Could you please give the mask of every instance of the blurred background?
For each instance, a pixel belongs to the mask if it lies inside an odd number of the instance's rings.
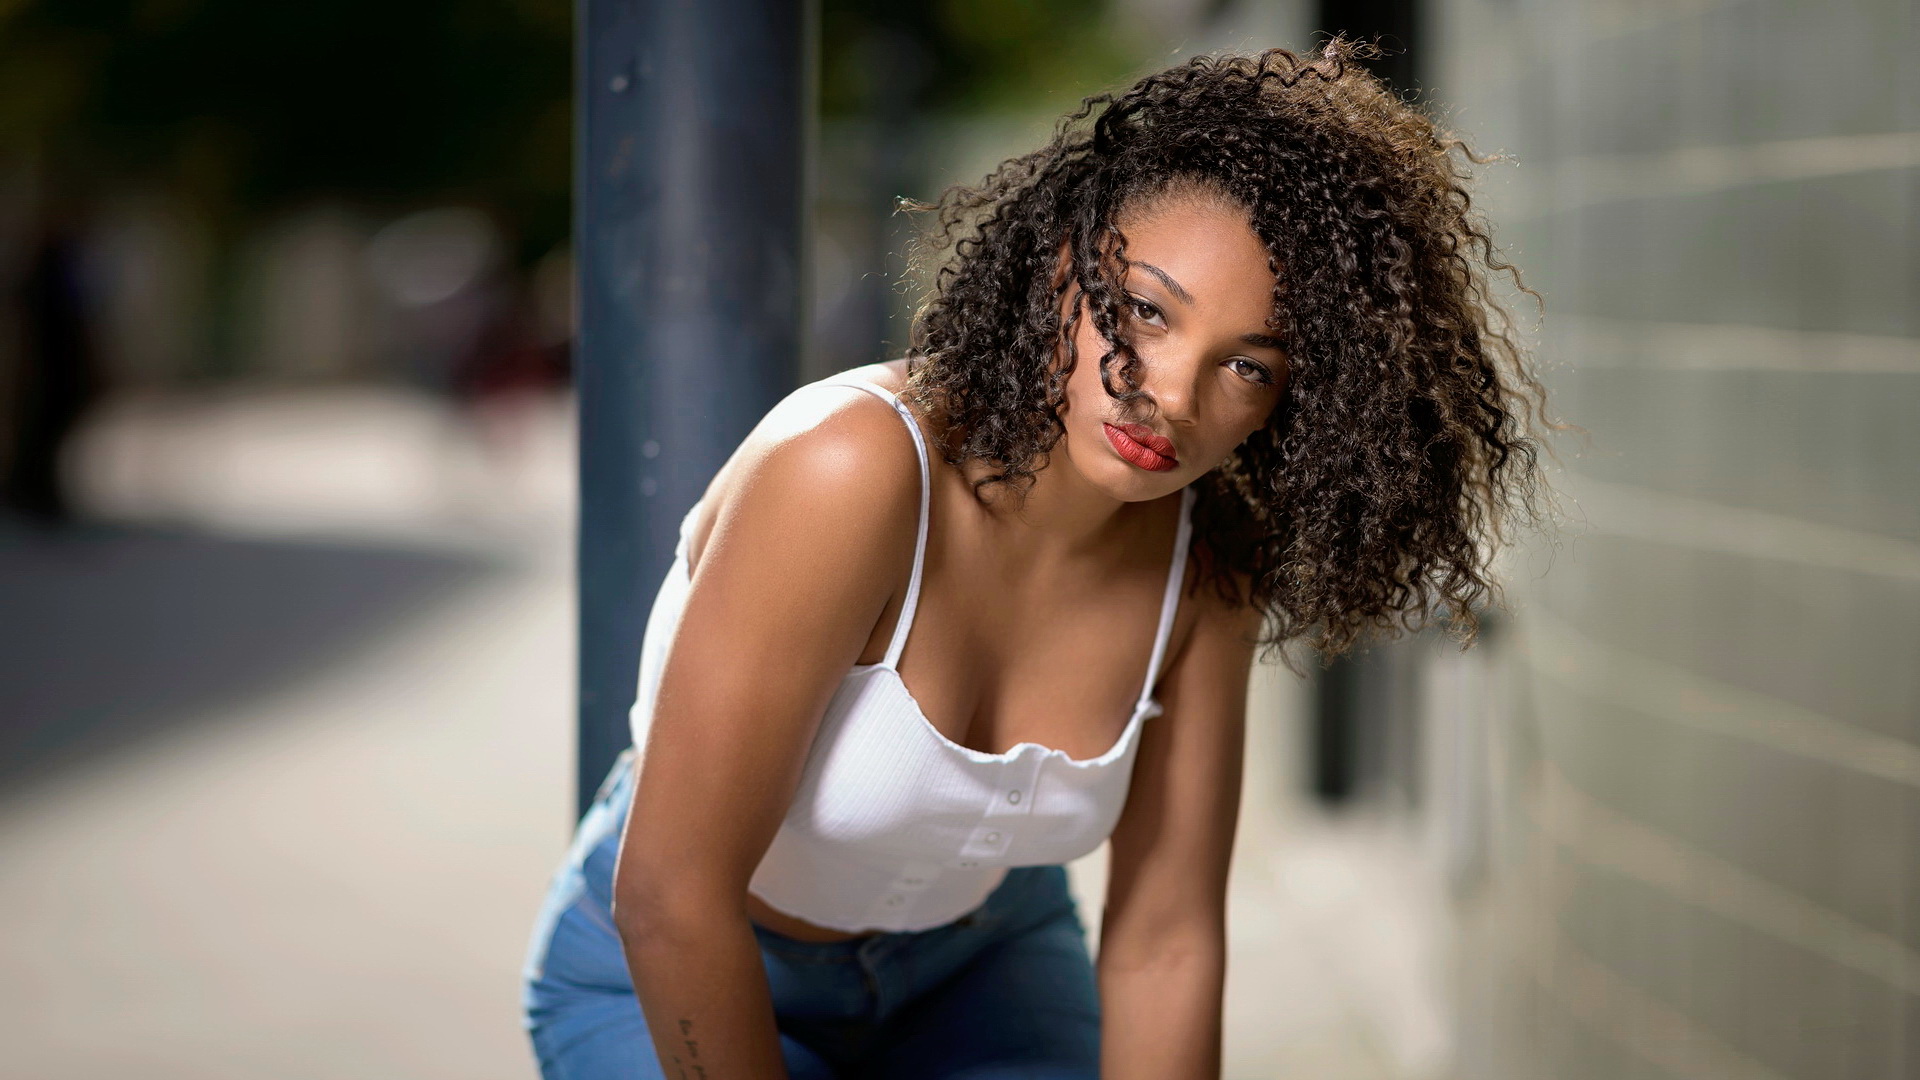
[[[1906,0],[1380,0],[948,0],[918,5],[816,0],[801,36],[814,86],[793,382],[900,354],[910,307],[902,194],[926,200],[1037,144],[1082,97],[1210,49],[1307,48],[1335,29],[1405,47],[1378,70],[1486,154],[1475,196],[1546,309],[1508,295],[1564,416],[1591,434],[1557,443],[1568,525],[1503,562],[1513,601],[1470,652],[1424,637],[1372,649],[1303,681],[1274,666],[1257,671],[1231,922],[1228,1078],[1897,1080],[1920,1075],[1920,379],[1920,29]],[[577,14],[565,0],[433,0],[288,6],[213,0],[11,0],[0,12],[0,1068],[15,1077],[532,1077],[516,996],[527,933],[576,811],[577,262],[574,255]],[[1105,853],[1071,867],[1095,934]],[[706,483],[685,467],[663,496]]]

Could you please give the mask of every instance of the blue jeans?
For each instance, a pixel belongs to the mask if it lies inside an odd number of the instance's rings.
[[[1099,1080],[1100,1008],[1085,932],[1062,865],[1014,867],[978,909],[956,921],[924,931],[884,932],[841,942],[804,942],[751,923],[761,948],[788,1075],[801,1080]],[[663,1077],[610,913],[612,868],[634,781],[631,748],[620,756],[579,824],[565,861],[554,876],[536,921],[523,972],[523,1018],[544,1080],[602,1080]]]

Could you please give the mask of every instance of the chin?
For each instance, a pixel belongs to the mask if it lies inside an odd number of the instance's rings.
[[[1070,439],[1066,447],[1067,457],[1075,469],[1088,483],[1119,501],[1130,502],[1144,502],[1160,498],[1183,487],[1184,470],[1180,467],[1157,473],[1139,468],[1122,459],[1105,445],[1104,436],[1096,430],[1094,436],[1100,443],[1086,446],[1088,460],[1084,460],[1077,451],[1081,448]]]

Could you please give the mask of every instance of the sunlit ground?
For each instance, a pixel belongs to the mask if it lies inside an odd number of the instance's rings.
[[[59,539],[11,527],[0,532],[0,595],[8,635],[0,697],[9,702],[0,807],[0,1034],[8,1075],[48,1078],[526,1078],[534,1073],[517,1015],[517,976],[532,916],[570,828],[572,753],[571,413],[563,399],[531,400],[474,417],[399,391],[331,389],[123,401],[98,415],[74,457],[85,501],[105,523]],[[1226,1076],[1240,1080],[1445,1077],[1448,1055],[1440,902],[1409,826],[1389,816],[1329,822],[1294,794],[1298,695],[1282,672],[1263,672],[1255,688],[1247,793],[1234,881]],[[1097,933],[1104,850],[1071,868],[1090,930]]]

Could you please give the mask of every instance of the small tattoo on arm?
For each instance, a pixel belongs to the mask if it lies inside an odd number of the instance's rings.
[[[681,1018],[678,1022],[680,1033],[689,1058],[693,1059],[692,1072],[688,1073],[688,1067],[677,1054],[673,1055],[674,1064],[679,1073],[681,1080],[705,1080],[707,1074],[703,1065],[698,1062],[699,1053],[697,1041],[689,1036],[693,1025],[689,1018]]]

